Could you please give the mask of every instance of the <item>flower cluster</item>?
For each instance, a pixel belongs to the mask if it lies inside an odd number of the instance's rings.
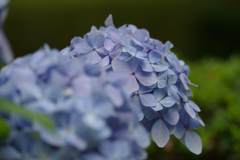
[[[13,60],[13,56],[12,51],[7,39],[6,38],[2,30],[5,19],[7,15],[7,11],[6,7],[9,2],[9,0],[1,0],[0,3],[0,62],[7,63],[11,62]]]
[[[202,143],[199,135],[190,129],[197,129],[204,124],[198,114],[200,108],[191,100],[192,94],[188,84],[194,85],[188,80],[189,68],[183,61],[178,59],[176,55],[170,50],[174,46],[168,40],[164,45],[161,41],[151,38],[148,31],[144,29],[139,29],[133,25],[126,25],[116,28],[113,23],[111,14],[105,21],[105,27],[102,27],[98,30],[94,25],[89,32],[83,38],[79,37],[73,38],[70,45],[61,52],[75,59],[81,59],[90,64],[97,64],[114,72],[125,76],[127,80],[125,87],[132,92],[132,99],[136,106],[135,110],[137,111],[139,121],[141,121],[151,134],[153,141],[160,147],[164,147],[169,140],[171,134],[173,134],[192,152],[196,154],[200,154],[202,149]]]
[[[12,130],[10,135],[5,141],[1,142],[0,153],[1,158],[10,160],[21,159],[27,160],[38,159],[61,160],[71,159],[78,160],[138,160],[145,159],[147,155],[144,150],[149,145],[150,141],[146,130],[139,122],[136,113],[135,105],[131,103],[131,95],[122,87],[128,79],[123,75],[108,71],[108,68],[101,67],[88,63],[85,58],[73,59],[68,56],[70,54],[65,51],[60,52],[56,50],[51,50],[47,45],[43,48],[33,54],[17,59],[10,65],[4,67],[0,73],[0,97],[11,101],[22,106],[27,109],[35,112],[51,116],[55,124],[56,128],[54,132],[48,130],[36,122],[31,122],[14,114],[8,115],[0,113],[0,117],[4,118],[10,125]],[[99,54],[94,51],[93,55]]]

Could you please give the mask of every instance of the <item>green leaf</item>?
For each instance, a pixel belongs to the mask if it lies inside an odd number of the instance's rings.
[[[10,132],[10,128],[8,124],[2,119],[0,117],[0,141],[3,139],[7,137]]]
[[[31,121],[36,121],[51,131],[54,131],[54,123],[51,117],[50,117],[46,115],[36,113],[29,111],[25,109],[21,106],[19,106],[11,102],[6,100],[0,99],[0,110],[6,113],[11,113],[16,114],[22,117],[23,118],[27,119]]]
[[[0,70],[1,70],[3,66],[0,62]]]

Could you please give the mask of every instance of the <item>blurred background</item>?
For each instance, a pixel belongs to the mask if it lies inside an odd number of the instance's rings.
[[[12,47],[16,58],[35,51],[45,43],[47,43],[52,47],[60,50],[69,45],[71,39],[75,36],[82,36],[90,31],[92,25],[99,27],[104,25],[104,21],[110,13],[113,15],[115,26],[118,27],[124,24],[133,24],[140,28],[145,28],[150,32],[150,36],[165,42],[169,39],[174,45],[174,52],[189,65],[191,70],[189,78],[192,82],[199,85],[199,88],[191,87],[194,94],[193,100],[199,105],[202,110],[200,114],[206,125],[198,130],[203,142],[203,153],[197,156],[193,154],[173,136],[170,141],[164,149],[160,149],[154,143],[148,148],[149,160],[156,160],[160,159],[165,160],[215,159],[221,159],[234,160],[240,159],[240,0],[197,0],[193,1],[189,0],[141,0],[135,1],[123,0],[119,1],[105,0],[60,0],[12,0],[8,6],[9,12],[7,20],[5,24],[5,33]]]

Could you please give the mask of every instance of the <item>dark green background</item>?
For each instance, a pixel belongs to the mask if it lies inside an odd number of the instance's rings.
[[[146,0],[135,0],[137,1],[123,0],[119,1],[115,0],[41,0],[12,0],[9,6],[10,12],[6,22],[5,31],[13,47],[14,52],[17,56],[33,52],[45,43],[47,43],[52,47],[61,49],[68,45],[70,40],[75,36],[82,36],[89,31],[91,26],[94,25],[98,27],[102,26],[105,19],[111,13],[114,19],[115,25],[118,26],[125,24],[133,24],[140,28],[146,28],[150,33],[151,37],[156,38],[164,42],[169,40],[175,45],[175,49],[185,58],[196,60],[204,56],[228,57],[231,53],[240,51],[240,0]]]
[[[170,40],[175,46],[173,51],[190,66],[191,72],[189,77],[192,82],[200,86],[197,88],[191,87],[194,94],[193,100],[199,105],[202,110],[200,114],[206,125],[198,130],[203,142],[203,151],[201,155],[196,156],[189,151],[173,136],[170,141],[164,149],[160,149],[153,143],[148,150],[149,156],[149,160],[156,160],[161,159],[165,160],[217,159],[215,160],[224,159],[235,160],[240,159],[240,68],[240,0],[234,0],[138,0],[136,1],[124,0],[119,1],[107,0],[12,0],[9,5],[9,13],[8,18],[5,24],[5,32],[12,46],[15,56],[21,56],[35,51],[45,43],[48,43],[51,47],[61,49],[69,45],[71,39],[75,36],[82,36],[89,31],[92,25],[98,27],[103,26],[105,20],[109,14],[113,15],[115,25],[118,27],[124,24],[133,24],[140,28],[146,28],[150,33],[151,37],[161,40],[163,42]]]

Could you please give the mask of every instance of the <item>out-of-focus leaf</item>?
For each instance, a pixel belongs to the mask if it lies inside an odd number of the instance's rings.
[[[3,66],[4,65],[0,63],[0,71],[2,68]]]
[[[0,110],[6,113],[13,113],[31,121],[36,121],[45,127],[52,131],[54,130],[54,125],[53,121],[49,116],[41,114],[34,113],[24,109],[23,108],[22,106],[19,106],[11,102],[6,100],[0,99]]]
[[[9,126],[4,120],[0,118],[0,140],[4,139],[4,138],[8,136],[6,135],[8,135],[10,131],[10,127]]]

